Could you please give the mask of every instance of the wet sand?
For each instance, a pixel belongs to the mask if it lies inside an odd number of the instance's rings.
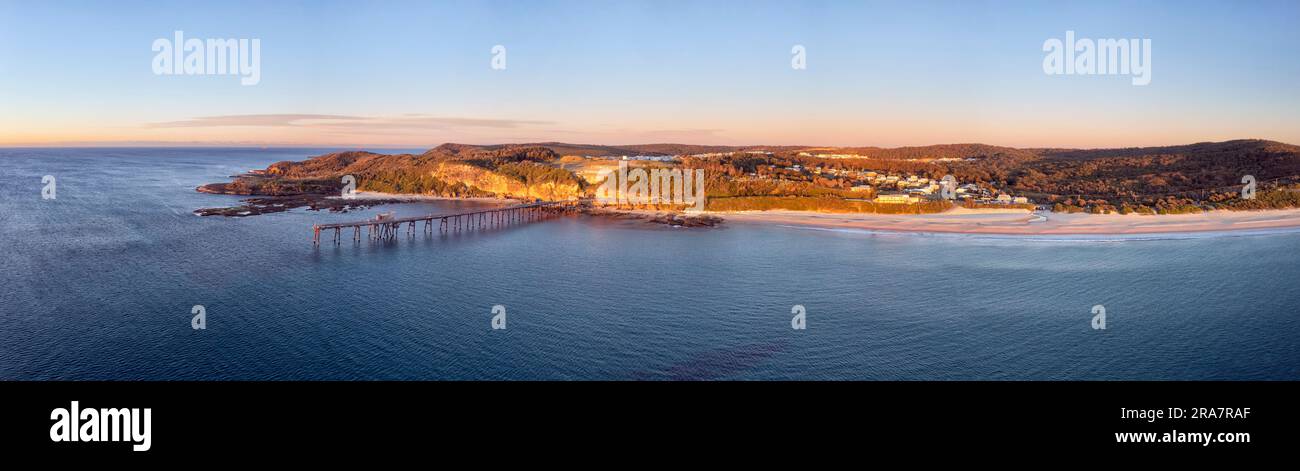
[[[1300,228],[1300,209],[1256,211],[1216,211],[1197,214],[1163,215],[1099,215],[1080,213],[1071,214],[1009,209],[977,210],[958,208],[943,213],[893,215],[858,213],[825,213],[794,211],[757,211],[709,213],[724,217],[729,222],[816,226],[814,227],[917,232],[1024,235],[1064,235],[1143,234]]]

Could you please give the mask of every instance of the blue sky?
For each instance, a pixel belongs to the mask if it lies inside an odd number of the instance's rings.
[[[1259,137],[1300,144],[1300,2],[1070,2],[938,1],[934,2],[516,1],[417,2],[387,1],[315,2],[52,2],[0,1],[0,145],[179,143],[422,147],[445,142],[517,142],[551,140],[600,143],[682,142],[736,144],[914,145],[968,141],[1020,146],[1097,147],[1164,144]],[[1151,38],[1152,84],[1142,87],[1120,76],[1049,76],[1042,72],[1042,43],[1071,30],[1083,38]],[[160,76],[151,72],[152,42],[180,30],[189,38],[258,38],[261,42],[261,81],[244,87],[232,76]],[[806,46],[808,69],[792,70],[790,49],[795,44]],[[492,46],[507,46],[507,70],[490,68]],[[331,115],[353,119],[311,120],[308,115]]]

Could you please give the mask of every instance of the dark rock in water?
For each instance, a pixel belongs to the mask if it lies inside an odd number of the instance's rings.
[[[676,213],[658,213],[648,219],[649,222],[669,225],[675,227],[714,227],[721,223],[723,219],[719,217],[707,215],[687,215]]]
[[[685,227],[689,228],[700,227],[715,227],[720,225],[724,222],[723,218],[705,214],[693,215],[671,212],[650,214],[639,212],[633,212],[587,206],[583,206],[569,210],[584,214],[620,219],[638,220],[675,227]]]
[[[344,213],[354,210],[365,209],[373,206],[408,202],[408,200],[397,198],[375,199],[348,199],[331,196],[310,194],[301,194],[289,196],[270,196],[251,198],[243,200],[243,205],[239,206],[219,208],[206,208],[197,210],[193,213],[202,216],[242,217],[281,212],[306,206],[309,210],[318,211],[323,209],[332,212]]]

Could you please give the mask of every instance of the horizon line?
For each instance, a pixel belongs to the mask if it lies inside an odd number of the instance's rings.
[[[532,145],[536,146],[557,145],[606,147],[624,147],[666,145],[737,148],[776,148],[817,149],[872,148],[886,150],[954,145],[978,145],[1023,150],[1049,149],[1084,150],[1129,149],[1153,148],[1249,141],[1271,142],[1294,146],[1298,144],[1273,139],[1257,138],[1235,138],[1216,141],[1211,140],[1154,145],[1097,147],[1043,146],[1022,147],[978,142],[945,142],[920,145],[887,146],[867,145],[833,145],[695,144],[684,142],[666,142],[615,144],[593,144],[577,142],[547,141],[476,143],[451,141],[430,145],[374,144],[358,145],[338,145],[299,143],[231,143],[209,142],[80,142],[0,144],[0,149],[119,148],[235,148],[258,149],[338,149],[354,150],[381,149],[387,150],[432,149],[448,144],[473,146]]]

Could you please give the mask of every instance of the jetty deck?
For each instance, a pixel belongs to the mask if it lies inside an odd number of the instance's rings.
[[[414,237],[417,223],[423,223],[423,234],[433,235],[434,221],[438,221],[438,230],[439,234],[496,228],[539,221],[559,213],[553,209],[579,204],[577,201],[547,201],[496,208],[449,214],[435,214],[403,218],[379,217],[362,221],[313,225],[313,244],[319,246],[322,232],[332,230],[335,245],[341,244],[344,229],[350,229],[353,234],[353,241],[359,243],[362,239],[362,228],[366,229],[368,239],[374,241],[395,239],[405,224],[408,237]]]

